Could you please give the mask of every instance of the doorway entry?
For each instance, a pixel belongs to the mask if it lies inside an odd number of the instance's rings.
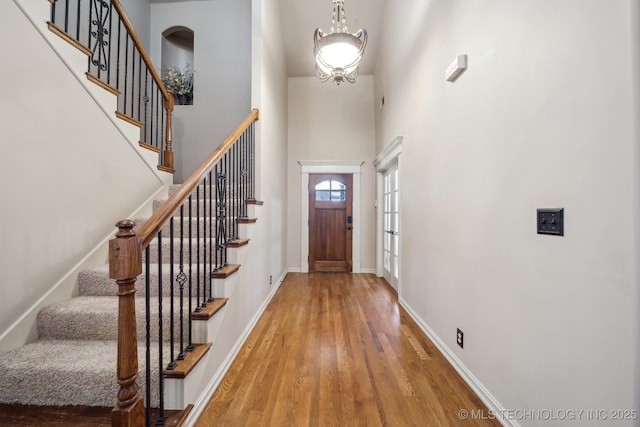
[[[342,160],[299,160],[298,163],[301,167],[301,181],[299,202],[301,215],[300,220],[300,273],[309,273],[309,239],[310,235],[309,226],[310,221],[309,214],[309,198],[310,176],[314,174],[346,174],[352,176],[352,228],[351,232],[352,269],[351,273],[361,273],[361,196],[362,166],[365,161]]]
[[[383,208],[382,212],[383,218],[383,276],[388,283],[397,291],[398,287],[399,257],[399,199],[398,170],[397,163],[384,172],[383,183]]]
[[[309,271],[330,271],[351,272],[353,267],[352,258],[352,234],[353,226],[352,203],[352,174],[309,174]]]
[[[400,296],[401,292],[402,270],[402,262],[400,237],[402,228],[401,219],[401,188],[402,164],[401,157],[403,136],[397,136],[387,145],[377,157],[374,163],[377,171],[377,208],[376,271],[377,277],[383,277]]]

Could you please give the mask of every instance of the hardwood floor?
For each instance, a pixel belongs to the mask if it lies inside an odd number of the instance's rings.
[[[369,274],[313,273],[308,275],[289,274],[240,352],[223,381],[197,422],[196,426],[408,426],[452,426],[501,425],[495,420],[461,420],[459,411],[488,410],[407,314],[398,305],[396,296],[381,279]]]
[[[496,420],[462,420],[459,416],[460,411],[483,410],[486,419],[488,410],[407,314],[399,307],[396,297],[383,280],[369,274],[313,273],[308,275],[289,274],[244,345],[223,381],[197,422],[197,427],[222,426],[350,426],[500,426]],[[92,408],[78,407],[52,408],[0,405],[0,426],[110,426],[110,408]],[[180,425],[177,417],[166,425]]]
[[[54,407],[0,404],[0,427],[39,427],[43,426],[52,427],[111,427],[111,407],[96,407],[74,406]],[[168,418],[163,426],[168,427],[183,425],[188,412],[193,408],[191,404],[187,411],[164,411]],[[158,411],[152,408],[152,419],[157,419]]]
[[[111,427],[111,409],[97,406],[41,406],[19,405],[2,405],[0,407],[0,427],[39,427],[43,426],[52,427],[75,427],[79,426],[88,427]],[[185,411],[164,411],[167,418],[163,426],[167,427],[182,426],[193,405],[189,405]],[[151,409],[151,420],[159,418],[157,409]]]
[[[46,426],[65,427],[70,426],[105,427],[111,426],[111,408],[95,407],[39,407],[23,405],[0,405],[0,426]]]

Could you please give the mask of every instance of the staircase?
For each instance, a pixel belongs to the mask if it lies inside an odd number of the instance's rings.
[[[127,140],[167,186],[168,200],[154,200],[152,217],[118,222],[119,231],[109,243],[111,252],[103,265],[88,266],[77,275],[77,296],[47,305],[37,311],[37,341],[0,354],[0,404],[30,405],[25,411],[38,411],[38,406],[116,408],[112,415],[113,425],[147,425],[172,419],[184,420],[192,407],[217,386],[240,346],[277,287],[273,288],[257,314],[246,313],[245,302],[236,301],[242,314],[223,323],[237,283],[247,288],[252,278],[239,269],[247,257],[255,206],[263,203],[254,199],[254,123],[259,117],[255,109],[181,186],[169,185],[173,161],[171,146],[171,122],[172,98],[163,103],[164,87],[153,88],[160,95],[151,98],[162,104],[150,123],[161,123],[160,132],[150,133],[145,123],[127,114],[116,110],[123,95],[108,81],[101,81],[82,70],[93,53],[75,42],[66,31],[46,22],[48,4],[56,7],[56,2],[15,0],[87,91]],[[216,337],[222,337],[218,353],[210,352]],[[123,14],[118,0],[111,0],[114,9]],[[135,34],[126,21],[128,34]],[[138,89],[139,102],[144,99]]]
[[[118,320],[118,287],[109,276],[109,265],[104,265],[81,271],[78,276],[78,296],[43,308],[37,315],[38,340],[3,354],[0,358],[0,376],[4,385],[0,389],[0,403],[42,406],[85,406],[114,407],[118,387],[116,375]],[[214,297],[206,308],[193,313],[193,357],[187,354],[188,365],[167,371],[171,353],[169,333],[164,334],[162,343],[157,339],[159,323],[150,322],[151,351],[153,355],[162,344],[164,357],[164,382],[176,382],[165,388],[165,404],[167,408],[181,410],[189,406],[183,400],[186,377],[211,346],[210,340],[220,326],[215,323],[223,315],[228,299],[223,294],[232,295],[230,277],[239,270],[243,247],[249,244],[249,239],[243,238],[230,243],[229,268],[222,269],[214,283]],[[149,313],[152,319],[158,316],[158,299],[162,297],[168,307],[172,293],[171,284],[180,268],[180,264],[169,265],[170,238],[163,239],[165,249],[161,259],[154,255],[150,261],[149,285],[143,272],[136,282],[135,304],[139,319],[144,319],[147,312],[147,285],[149,290]],[[142,391],[146,388],[145,368],[145,322],[139,321],[137,325],[139,364],[138,383]],[[183,219],[187,225],[191,223],[191,238],[206,239],[205,229],[196,225],[212,220],[203,212],[193,212],[193,216]],[[159,368],[157,359],[151,357],[151,407],[159,407]],[[183,298],[174,299],[173,313],[178,313],[180,300],[184,311],[202,306],[202,301],[195,298],[195,289],[190,301],[185,290]],[[193,282],[206,282],[205,266],[191,265]],[[171,311],[166,307],[162,315],[162,326],[165,331],[170,331]],[[174,226],[174,259],[179,259],[179,225]],[[174,328],[174,349],[187,332],[185,323],[184,329]],[[192,197],[200,196],[201,202],[212,203],[209,192],[194,190]],[[180,188],[176,185],[170,185],[169,196]],[[134,221],[138,228],[147,218],[138,218]],[[160,208],[165,200],[156,200],[154,210]],[[171,228],[165,224],[163,229],[168,237]],[[239,233],[248,233],[247,225],[243,225]],[[255,222],[255,218],[247,218],[244,222],[248,224]],[[195,276],[198,269],[200,277]]]

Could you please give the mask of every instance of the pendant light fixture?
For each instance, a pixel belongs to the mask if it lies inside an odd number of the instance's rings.
[[[359,64],[362,58],[367,41],[367,31],[363,28],[352,34],[348,32],[344,8],[344,0],[333,0],[333,13],[332,24],[329,33],[324,33],[319,27],[314,32],[314,54],[316,62],[316,74],[321,82],[333,81],[339,85],[343,80],[353,84],[358,74]]]

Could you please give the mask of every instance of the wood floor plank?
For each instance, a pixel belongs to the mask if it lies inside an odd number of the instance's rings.
[[[500,426],[496,420],[462,420],[457,417],[460,410],[488,410],[428,338],[398,304],[396,295],[383,280],[371,274],[321,273],[304,274],[290,273],[286,278],[197,422],[196,426],[393,426],[398,425],[435,426]]]

